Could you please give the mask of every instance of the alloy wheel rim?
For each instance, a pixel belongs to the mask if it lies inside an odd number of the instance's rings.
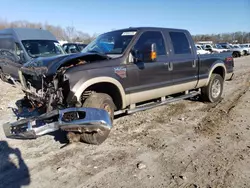
[[[212,97],[215,98],[216,98],[220,95],[221,91],[221,84],[219,80],[217,79],[215,79],[212,85],[211,89]]]

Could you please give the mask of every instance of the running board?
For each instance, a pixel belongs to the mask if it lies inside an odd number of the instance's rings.
[[[181,96],[168,99],[162,100],[159,102],[157,102],[152,104],[148,104],[141,106],[136,107],[135,109],[127,110],[127,114],[131,114],[139,111],[142,111],[150,109],[163,105],[170,103],[179,101],[185,99],[193,97],[198,95],[201,93],[198,91],[192,91],[194,92],[190,92],[190,93],[185,95],[181,95]]]

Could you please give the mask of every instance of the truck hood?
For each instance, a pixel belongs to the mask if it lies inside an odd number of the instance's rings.
[[[111,59],[110,57],[104,54],[94,53],[79,53],[75,54],[72,54],[62,55],[50,57],[43,57],[35,58],[29,61],[22,66],[21,71],[28,74],[36,75],[40,75],[42,74],[47,75],[51,75],[55,73],[59,68],[67,64],[67,63],[76,59],[84,60],[88,63],[91,62],[104,60]]]

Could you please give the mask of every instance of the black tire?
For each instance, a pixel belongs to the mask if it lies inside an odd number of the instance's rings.
[[[232,58],[237,58],[238,57],[238,53],[237,52],[233,52],[232,56],[234,57]]]
[[[244,55],[246,56],[247,55],[247,51],[245,49],[244,51]]]
[[[224,80],[221,75],[217,74],[212,74],[210,79],[208,85],[202,88],[201,89],[201,99],[208,102],[214,103],[220,101],[223,90],[224,82]]]
[[[112,122],[113,124],[115,106],[113,101],[111,97],[108,95],[104,93],[92,93],[84,102],[83,107],[89,107],[105,109],[109,114]],[[98,145],[104,142],[107,138],[110,132],[110,130],[103,130],[99,132],[83,133],[80,136],[80,141],[91,144]]]

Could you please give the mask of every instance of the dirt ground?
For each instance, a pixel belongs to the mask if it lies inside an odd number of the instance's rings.
[[[226,83],[224,89],[223,100],[217,104],[204,103],[193,100],[182,101],[126,116],[116,119],[109,138],[102,144],[98,146],[77,143],[65,146],[65,136],[59,132],[41,137],[36,140],[22,140],[6,139],[1,126],[0,131],[0,188],[15,187],[32,187],[36,188],[45,187],[72,187],[76,188],[89,187],[139,187],[143,188],[150,187],[213,188],[217,187],[236,188],[250,188],[250,56],[235,59],[235,80]],[[9,84],[0,81],[0,125],[6,122],[15,120],[11,107],[15,107],[15,101],[23,96],[21,91]]]

